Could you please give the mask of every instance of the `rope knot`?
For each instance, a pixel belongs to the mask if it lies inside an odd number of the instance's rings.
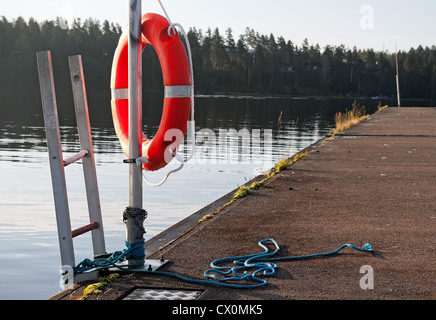
[[[126,258],[128,260],[144,260],[145,258],[145,253],[144,249],[145,239],[141,239],[133,243],[128,243],[126,240],[125,244],[127,248],[125,252]]]

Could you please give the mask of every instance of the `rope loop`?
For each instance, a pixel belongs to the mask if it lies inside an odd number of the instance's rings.
[[[169,33],[167,34],[171,37],[173,36],[172,33],[173,31],[174,35],[177,35],[177,31],[175,27],[176,25],[181,26],[178,24],[170,24],[170,25],[167,32]]]

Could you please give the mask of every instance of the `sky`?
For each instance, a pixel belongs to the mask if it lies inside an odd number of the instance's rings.
[[[436,1],[429,0],[299,0],[161,0],[173,23],[180,23],[187,31],[192,26],[205,32],[209,27],[213,30],[217,27],[223,37],[227,28],[231,28],[235,39],[244,34],[247,27],[263,35],[273,34],[277,39],[280,35],[286,40],[290,40],[299,47],[306,37],[310,45],[318,44],[323,48],[327,45],[337,46],[343,44],[348,48],[366,49],[371,48],[377,51],[385,50],[395,53],[395,48],[408,51],[412,47],[436,45],[436,20],[434,16],[436,9]],[[0,0],[0,17],[4,16],[10,21],[20,16],[28,20],[31,16],[38,21],[53,20],[57,17],[62,17],[71,22],[75,18],[87,19],[91,17],[102,21],[107,20],[126,27],[128,20],[128,0],[16,0],[12,1]],[[157,0],[142,0],[142,13],[153,12],[164,15]]]

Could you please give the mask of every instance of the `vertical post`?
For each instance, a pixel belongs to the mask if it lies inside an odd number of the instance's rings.
[[[129,53],[128,65],[129,73],[129,155],[130,159],[136,159],[142,157],[142,146],[140,141],[142,129],[142,65],[141,30],[141,0],[129,0],[129,37],[128,41]],[[141,214],[143,212],[143,203],[142,166],[137,165],[135,161],[131,161],[129,168],[129,177],[130,199],[129,204],[130,208],[127,209],[125,217],[127,232],[127,242],[131,244],[142,240],[144,232],[143,223],[145,218],[145,214]],[[128,262],[129,266],[141,264],[141,260],[131,258]]]
[[[400,94],[399,76],[398,58],[398,54],[396,45],[395,43],[396,60],[396,79],[397,91],[397,95],[398,107],[401,107]]]
[[[396,65],[397,73],[396,77],[397,93],[398,107],[401,107],[400,93],[399,76],[398,58],[398,57],[397,53],[396,56]]]
[[[37,61],[42,102],[46,132],[50,166],[52,178],[52,183],[55,205],[57,223],[62,265],[75,266],[75,261],[68,201],[63,161],[62,148],[60,138],[58,117],[51,55],[49,51],[37,52]]]
[[[106,253],[103,224],[96,171],[95,166],[95,161],[91,134],[89,114],[82,61],[81,55],[69,57],[70,72],[75,109],[81,150],[88,150],[88,155],[82,159],[83,166],[90,221],[92,223],[98,223],[98,228],[92,231],[92,239],[94,255],[98,255]]]

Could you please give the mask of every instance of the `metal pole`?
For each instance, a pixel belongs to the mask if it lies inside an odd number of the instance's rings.
[[[137,159],[142,157],[142,148],[140,140],[142,129],[142,65],[141,30],[141,0],[129,0],[129,38],[128,40],[129,54],[128,66],[129,70],[129,155],[130,159]],[[143,223],[145,219],[145,212],[143,209],[143,202],[142,167],[134,161],[130,161],[129,168],[129,180],[130,196],[129,207],[126,211],[124,217],[126,223],[127,233],[127,242],[131,244],[143,239],[144,232]],[[129,266],[138,265],[144,261],[131,259],[127,262]]]
[[[400,94],[399,77],[398,59],[398,58],[397,54],[396,56],[396,66],[397,72],[396,79],[397,89],[397,93],[398,107],[401,107]]]
[[[396,44],[395,43],[396,60],[396,77],[397,93],[398,107],[401,107],[400,94],[399,77],[398,57],[398,53]]]

